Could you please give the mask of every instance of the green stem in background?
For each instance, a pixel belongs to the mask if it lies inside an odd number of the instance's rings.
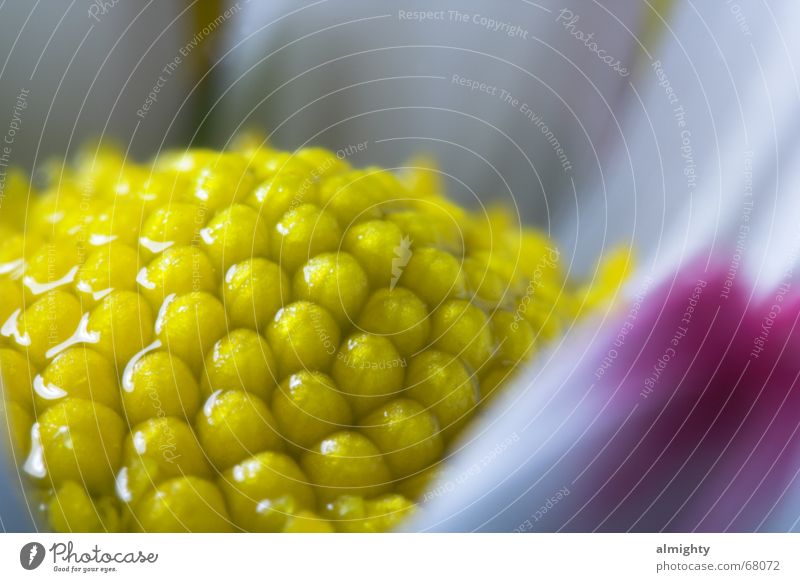
[[[193,142],[196,147],[207,147],[213,144],[213,137],[210,133],[213,125],[203,121],[212,108],[218,84],[217,80],[219,76],[218,65],[215,60],[219,52],[219,48],[224,37],[223,31],[226,22],[219,28],[206,38],[196,52],[196,56],[192,61],[193,68],[192,75],[192,90],[195,94],[192,110],[193,129],[196,133]],[[191,31],[193,37],[214,21],[232,4],[231,0],[194,0],[191,11]]]

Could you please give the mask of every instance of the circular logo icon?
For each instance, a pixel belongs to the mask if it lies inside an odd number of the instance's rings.
[[[33,570],[40,566],[44,559],[46,552],[44,546],[37,542],[30,542],[23,546],[20,552],[20,562],[23,568],[27,570]]]

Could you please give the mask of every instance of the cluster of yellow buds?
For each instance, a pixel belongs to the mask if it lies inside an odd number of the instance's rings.
[[[623,261],[613,261],[590,292],[571,286],[563,273],[557,250],[543,234],[523,226],[506,208],[470,211],[445,198],[434,168],[425,165],[401,175],[374,167],[356,169],[331,151],[315,147],[288,152],[245,141],[227,152],[198,149],[165,153],[146,166],[132,163],[118,150],[104,146],[85,149],[72,163],[51,168],[48,184],[37,193],[19,174],[8,181],[0,217],[0,370],[5,422],[10,426],[11,453],[50,527],[57,531],[386,531],[411,514],[438,471],[452,441],[518,367],[589,305],[615,288],[624,273]]]

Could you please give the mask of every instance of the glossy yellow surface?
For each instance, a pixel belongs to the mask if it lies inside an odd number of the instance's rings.
[[[135,531],[160,533],[179,532],[223,532],[232,531],[231,522],[221,493],[215,483],[196,477],[181,477],[166,481],[144,496],[134,510]]]
[[[254,258],[232,265],[226,273],[222,285],[222,298],[232,327],[247,327],[255,330],[262,331],[282,306],[290,303],[290,285],[289,280],[283,268],[277,264],[262,258]]]
[[[271,348],[264,338],[255,331],[248,329],[237,329],[217,341],[206,357],[205,367],[202,376],[202,394],[205,399],[215,390],[243,390],[256,396],[265,401],[269,401],[277,381],[278,374],[277,367]]]
[[[268,451],[251,457],[224,472],[220,478],[220,485],[228,503],[232,516],[238,525],[249,531],[269,532],[281,531],[291,514],[313,508],[316,504],[314,492],[308,482],[308,478],[292,458],[280,453]]]
[[[272,400],[272,410],[281,432],[290,444],[301,449],[307,449],[327,435],[350,426],[353,421],[352,411],[347,401],[330,377],[322,373],[303,370],[292,375],[281,383]]]
[[[224,391],[220,390],[212,394],[206,401],[197,417],[196,424],[198,438],[210,460],[218,469],[223,470],[252,455],[265,450],[283,450],[283,439],[278,432],[277,425],[266,403],[257,397],[240,390]]]
[[[268,231],[264,221],[260,218],[258,212],[243,204],[236,204],[222,210],[215,215],[201,233],[202,244],[211,260],[214,268],[224,270],[231,265],[247,259],[268,256]]]
[[[169,248],[154,258],[150,264],[138,273],[137,280],[140,292],[156,310],[170,294],[184,294],[195,291],[215,291],[215,280],[213,268],[211,261],[203,250],[192,246],[175,246]]]
[[[435,417],[426,407],[414,400],[405,398],[394,400],[375,409],[359,423],[362,431],[374,442],[385,456],[386,461],[395,478],[404,478],[423,470],[441,457],[443,446],[438,422]]]
[[[38,417],[38,421],[32,430],[32,440],[39,442],[32,445],[32,450],[40,448],[39,458],[31,457],[31,465],[26,466],[31,476],[57,487],[69,480],[82,483],[90,493],[110,493],[113,489],[115,472],[119,469],[122,454],[122,442],[125,436],[124,422],[114,411],[101,404],[77,398],[69,398],[49,408]]]
[[[184,417],[192,417],[197,411],[200,404],[199,388],[193,374],[187,365],[178,357],[166,351],[157,351],[144,354],[141,358],[133,360],[127,366],[122,378],[122,398],[125,414],[130,424],[134,425],[149,419],[161,416]]]
[[[369,292],[369,285],[366,273],[350,254],[342,253],[324,253],[311,258],[294,276],[293,295],[296,299],[314,302],[327,309],[341,327],[348,327],[355,322]]]
[[[333,361],[340,338],[340,330],[332,316],[325,308],[307,301],[300,301],[290,304],[278,311],[274,319],[267,327],[266,337],[274,352],[281,378],[304,369],[327,371]]]
[[[254,138],[241,138],[229,152],[195,149],[164,153],[150,165],[132,163],[123,152],[105,147],[87,148],[39,193],[30,190],[18,172],[9,175],[7,203],[0,217],[0,419],[9,427],[14,463],[41,501],[44,517],[53,531],[164,531],[374,532],[392,529],[413,514],[418,500],[430,491],[468,421],[513,378],[517,368],[580,316],[612,296],[630,269],[630,253],[615,252],[602,264],[594,285],[580,286],[566,280],[557,250],[544,234],[523,226],[508,210],[494,205],[474,212],[447,200],[437,173],[428,160],[414,162],[411,174],[396,175],[377,167],[353,168],[342,154],[315,147],[284,153]]]
[[[322,500],[331,501],[342,495],[358,495],[368,497],[379,495],[389,490],[392,486],[391,477],[386,462],[377,446],[361,432],[351,430],[334,433],[322,440],[310,450],[303,453],[301,459],[301,466],[313,483],[317,484],[317,494]]]
[[[121,530],[121,519],[115,501],[112,497],[103,497],[96,500],[92,499],[81,485],[73,481],[67,481],[60,487],[56,491],[48,505],[48,512],[50,516],[50,521],[54,531],[62,533],[78,532],[83,533],[98,532],[116,532]]]
[[[34,397],[37,410],[41,411],[69,397],[91,400],[103,404],[116,411],[121,412],[120,394],[116,371],[112,362],[97,352],[83,345],[79,345],[62,352],[52,359],[42,373],[33,379]]]
[[[157,417],[146,421],[132,428],[123,445],[123,467],[117,474],[115,486],[117,495],[122,502],[135,507],[141,497],[155,486],[166,479],[183,475],[193,475],[210,479],[213,473],[205,453],[202,449],[193,430],[185,421],[172,417]]]
[[[401,287],[393,289],[378,289],[371,296],[362,310],[359,325],[363,330],[372,334],[387,337],[404,357],[412,355],[426,347],[429,339],[431,326],[428,309],[423,301],[418,298],[412,291]]]
[[[227,323],[224,308],[217,297],[205,292],[191,292],[183,295],[171,295],[163,304],[155,324],[156,337],[169,351],[179,356],[195,371],[200,371],[205,355],[218,339],[224,335],[227,329]]]
[[[406,362],[388,338],[359,332],[345,339],[336,356],[332,369],[332,376],[340,389],[346,396],[356,416],[359,417],[397,395],[402,390]]]

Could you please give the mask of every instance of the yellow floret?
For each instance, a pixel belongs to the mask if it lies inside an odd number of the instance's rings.
[[[24,172],[16,168],[4,169],[4,189],[3,210],[0,214],[0,227],[7,225],[14,227],[24,223],[28,206],[31,200],[38,198],[38,194],[35,189],[29,182],[27,177]]]
[[[116,478],[116,486],[117,496],[125,503],[135,502],[146,492],[166,479],[183,475],[193,475],[210,479],[212,470],[194,433],[186,422],[176,418],[160,417],[148,420],[132,428],[124,443],[123,452],[123,466]]]
[[[28,231],[38,238],[45,239],[52,239],[57,236],[63,237],[72,229],[79,228],[84,221],[84,213],[79,211],[79,197],[72,192],[65,192],[60,189],[55,189],[45,193],[37,200],[33,201],[29,215],[30,226]],[[99,202],[94,200],[90,204],[96,208]]]
[[[7,278],[0,278],[0,296],[3,300],[0,303],[0,326],[12,315],[12,313],[23,306],[23,295],[22,290],[18,282]],[[0,270],[2,270],[2,265],[0,265]]]
[[[517,364],[529,358],[534,348],[536,333],[528,322],[521,315],[505,311],[496,311],[491,318],[492,334],[497,347],[494,357],[499,360]]]
[[[309,511],[301,510],[294,515],[289,517],[283,529],[283,533],[332,533],[335,531],[330,523],[326,520],[320,518],[314,513]]]
[[[153,318],[152,311],[146,300],[136,293],[127,291],[115,291],[104,298],[98,306],[94,308],[89,317],[88,324],[89,341],[93,343],[93,348],[115,363],[120,372],[130,359],[153,340]]]
[[[466,282],[459,260],[449,253],[432,247],[422,247],[414,250],[399,280],[399,284],[411,290],[424,301],[432,309],[437,307],[448,298],[457,298],[466,296]]]
[[[271,258],[280,264],[287,273],[293,273],[313,256],[325,252],[337,250],[339,246],[341,237],[341,230],[335,218],[329,213],[312,204],[304,204],[286,212],[272,230],[270,245]]]
[[[403,478],[423,470],[441,457],[443,446],[436,418],[423,406],[414,400],[401,398],[392,401],[375,409],[359,423],[362,430],[378,447],[385,456],[385,459],[395,478]]]
[[[28,411],[33,411],[34,392],[32,386],[36,373],[28,358],[15,350],[7,349],[0,349],[0,389],[3,401],[15,402]]]
[[[563,326],[562,315],[560,305],[556,303],[557,299],[549,297],[543,292],[539,291],[537,296],[526,302],[527,295],[522,298],[515,308],[515,313],[520,313],[535,332],[537,341],[549,341],[553,340],[561,335]]]
[[[247,199],[246,203],[258,211],[261,218],[270,230],[278,222],[285,213],[304,204],[318,204],[319,200],[317,183],[308,175],[288,172],[281,172],[260,185]]]
[[[326,505],[324,513],[338,531],[349,533],[373,533],[389,531],[393,529],[413,514],[416,508],[415,504],[404,497],[396,494],[389,494],[369,500],[359,496],[351,495],[342,496],[335,501]]]
[[[633,252],[631,248],[625,246],[621,246],[614,249],[605,256],[599,265],[591,282],[578,291],[578,296],[583,300],[583,309],[589,310],[603,305],[618,292],[623,282],[629,277],[634,265]]]
[[[463,263],[463,267],[467,283],[475,298],[490,308],[510,303],[513,295],[512,283],[505,277],[483,261],[469,256]]]
[[[327,371],[335,357],[340,338],[340,331],[334,319],[327,310],[313,303],[302,301],[290,304],[280,310],[267,328],[266,337],[273,351],[282,378],[302,369],[311,370]]]
[[[373,287],[388,287],[394,276],[394,268],[397,264],[397,260],[403,260],[401,242],[404,236],[402,232],[394,223],[382,220],[373,220],[353,225],[345,235],[342,241],[342,248],[356,258],[364,269]]]
[[[313,178],[313,167],[308,163],[293,153],[280,151],[267,148],[255,148],[244,152],[257,178],[261,181],[285,174],[296,174],[306,176]]]
[[[428,213],[424,207],[420,210],[407,210],[389,213],[386,218],[397,225],[419,247],[437,247],[460,256],[464,245],[463,236],[457,222],[451,219],[443,219],[435,213]]]
[[[136,425],[148,419],[163,416],[170,416],[193,419],[199,407],[200,402],[198,386],[188,366],[177,357],[165,351],[148,352],[141,357],[132,359],[127,365],[122,377],[122,399],[126,416],[130,425]]]
[[[436,162],[431,156],[425,155],[418,155],[407,161],[407,170],[404,175],[406,187],[416,196],[423,199],[439,196],[444,193],[445,188],[443,183],[442,174]]]
[[[350,254],[343,253],[323,253],[311,259],[294,275],[294,297],[298,300],[312,301],[327,309],[342,328],[351,327],[356,319],[369,291],[369,284],[366,274],[359,264]]]
[[[461,362],[452,355],[432,350],[428,350],[411,359],[408,366],[405,383],[407,395],[421,403],[435,414],[446,440],[452,438],[472,415],[479,400],[478,387]]]
[[[405,186],[394,173],[382,167],[373,165],[353,172],[359,174],[364,182],[372,192],[375,198],[382,203],[382,207],[388,211],[392,211],[406,208],[406,203],[412,196]]]
[[[217,213],[208,224],[200,233],[203,246],[211,260],[214,268],[224,271],[231,265],[251,258],[268,256],[268,241],[269,237],[267,227],[256,211],[244,204],[235,204]]]
[[[87,225],[85,236],[90,244],[98,246],[112,242],[118,242],[126,245],[135,246],[138,241],[140,228],[143,218],[143,205],[137,201],[126,201],[116,200],[93,216],[91,221]]]
[[[339,430],[349,428],[353,420],[350,408],[331,378],[320,372],[299,371],[283,381],[273,397],[272,410],[281,432],[291,444],[305,450],[327,435]]]
[[[515,363],[511,362],[501,362],[489,368],[481,378],[480,387],[480,396],[482,402],[490,400],[503,390],[502,389],[514,376],[514,372],[516,369]]]
[[[27,298],[31,301],[45,293],[55,289],[68,290],[72,285],[81,263],[81,254],[77,245],[70,242],[61,242],[43,245],[33,256],[28,259],[24,270],[23,283],[23,288]]]
[[[444,462],[440,462],[399,482],[396,488],[397,492],[409,499],[415,500],[423,503],[429,501],[434,493],[433,489],[436,482],[440,479],[444,472],[446,466]]]
[[[117,412],[121,412],[120,396],[116,370],[112,362],[97,352],[84,346],[76,346],[65,351],[53,358],[43,372],[33,380],[33,385],[37,409],[41,411],[67,398],[73,397],[98,402],[107,406]]]
[[[31,427],[34,421],[32,415],[27,409],[17,402],[0,399],[0,423],[4,426],[6,431],[11,437],[11,450],[5,452],[10,454],[15,462],[20,462],[29,453],[30,447],[30,437]]]
[[[168,249],[158,256],[146,267],[139,272],[137,279],[141,293],[149,302],[153,309],[158,309],[170,294],[184,294],[196,291],[215,292],[216,285],[212,263],[206,254],[200,249],[190,246],[176,246]]]
[[[206,292],[194,292],[175,297],[171,296],[164,302],[155,324],[156,337],[166,348],[186,362],[193,370],[198,371],[202,367],[204,356],[212,347],[217,340],[225,334],[227,325],[223,306],[217,298]]]
[[[404,288],[397,287],[393,289],[379,289],[370,297],[363,309],[359,321],[359,325],[363,330],[372,334],[381,335],[390,339],[401,354],[406,357],[414,354],[424,348],[427,344],[430,333],[430,322],[426,306],[414,293]]]
[[[4,276],[16,273],[21,274],[25,267],[25,259],[30,259],[31,255],[39,249],[43,242],[34,234],[30,232],[23,234],[13,229],[5,227],[0,227],[0,274]]]
[[[255,187],[257,178],[248,161],[239,156],[231,154],[221,154],[197,171],[195,181],[192,189],[184,192],[181,201],[199,204],[213,213],[234,203],[245,198]]]
[[[135,506],[134,512],[137,531],[156,533],[183,532],[230,532],[232,528],[223,497],[216,485],[209,481],[192,476],[169,479],[147,495]]]
[[[189,246],[199,240],[199,232],[208,220],[208,211],[202,207],[195,204],[171,203],[155,210],[148,216],[140,232],[139,244],[143,256],[150,259],[169,248],[180,246]]]
[[[220,486],[224,494],[233,519],[237,526],[248,532],[277,532],[282,530],[291,517],[314,508],[316,504],[314,493],[305,474],[290,456],[274,452],[264,452],[245,460],[225,471],[220,480]]]
[[[111,499],[102,497],[96,504],[78,483],[71,481],[67,481],[58,489],[48,505],[48,511],[49,521],[54,531],[61,533],[86,533],[102,531],[111,532],[119,531],[121,524],[119,515]]]
[[[139,261],[138,254],[133,248],[120,243],[111,243],[98,248],[91,253],[78,271],[74,284],[75,292],[85,306],[93,306],[114,290],[131,291],[136,289],[136,277],[139,270]]]
[[[261,399],[240,390],[214,392],[208,399],[198,415],[196,423],[199,440],[212,463],[219,469],[223,470],[260,451],[283,449],[283,439],[278,432],[276,422],[267,406]]]
[[[354,431],[339,431],[318,442],[313,448],[302,455],[301,464],[311,483],[315,485],[318,498],[323,501],[330,501],[342,495],[357,495],[369,497],[382,494],[391,488],[392,478],[385,461],[376,445],[360,432]]]
[[[295,153],[296,158],[308,164],[314,169],[312,175],[320,177],[326,177],[345,172],[350,168],[349,164],[343,159],[343,155],[321,147],[308,147],[297,150]]]
[[[246,327],[257,330],[263,330],[279,309],[290,302],[290,284],[285,272],[279,265],[262,258],[257,258],[240,262],[230,267],[225,275],[222,287],[222,296],[232,327]]]
[[[385,337],[359,333],[351,336],[345,340],[335,359],[332,369],[332,376],[347,398],[357,418],[387,401],[402,389],[406,362],[391,342]]]
[[[470,302],[463,300],[451,300],[446,302],[432,315],[431,337],[434,346],[440,350],[461,358],[475,370],[480,370],[493,353],[494,347],[491,326],[484,312]]]
[[[378,199],[373,193],[368,184],[358,172],[333,176],[323,182],[320,189],[320,205],[335,216],[340,225],[347,229],[353,224],[370,220],[380,219],[383,213],[378,203]]]
[[[12,325],[2,327],[4,332],[8,335],[15,346],[28,357],[33,365],[40,367],[46,363],[48,352],[72,336],[78,327],[81,316],[81,307],[79,301],[72,295],[58,290],[48,292],[27,308],[15,322],[8,320]]]
[[[69,398],[51,407],[39,416],[32,433],[34,443],[25,469],[32,477],[57,487],[69,480],[80,482],[93,494],[111,493],[114,486],[114,475],[120,465],[125,428],[123,421],[113,410],[101,404],[75,398]]]
[[[208,398],[212,392],[219,390],[242,390],[252,394],[268,402],[277,383],[278,372],[276,363],[271,349],[263,337],[254,331],[247,329],[239,329],[231,332],[217,342],[207,356],[202,376],[201,391],[204,398]]]

